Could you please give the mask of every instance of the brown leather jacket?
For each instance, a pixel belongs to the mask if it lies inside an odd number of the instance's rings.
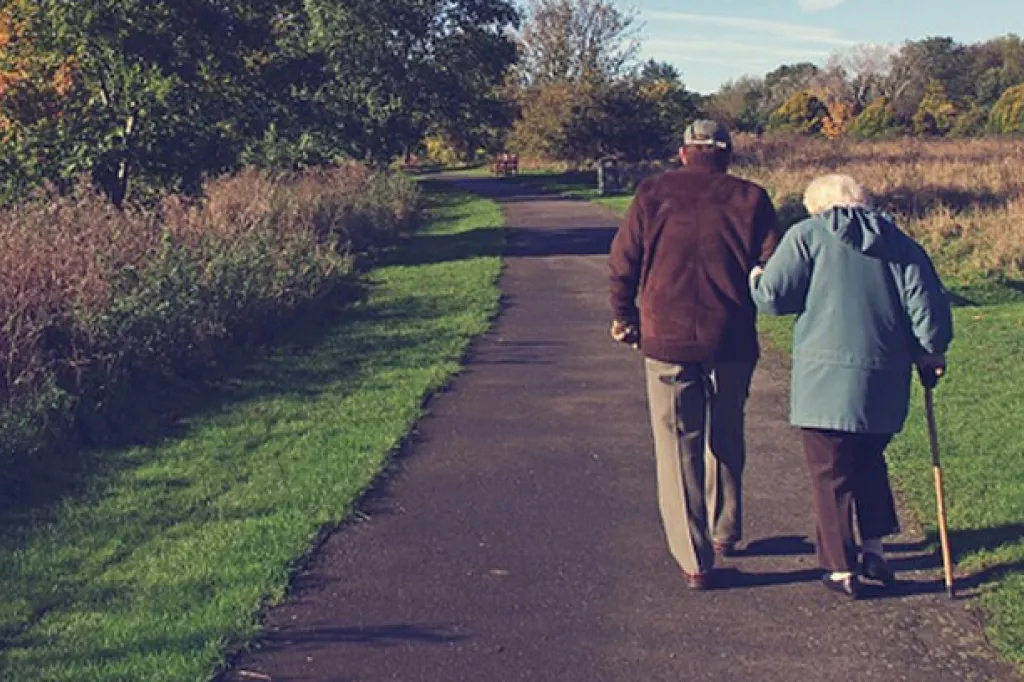
[[[652,177],[641,183],[628,212],[613,241],[609,257],[612,308],[615,319],[640,325],[642,351],[648,357],[672,363],[756,360],[759,352],[755,323],[755,310],[748,288],[748,272],[756,264],[765,262],[777,246],[780,236],[775,210],[766,192],[756,184],[701,166],[691,166]],[[640,296],[639,311],[636,304],[637,292]]]

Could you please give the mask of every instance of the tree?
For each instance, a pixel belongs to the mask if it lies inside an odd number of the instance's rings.
[[[828,102],[827,107],[828,112],[822,121],[821,128],[821,132],[830,139],[836,139],[843,136],[847,128],[855,117],[857,112],[854,104],[843,100],[835,99]]]
[[[993,132],[1001,134],[1019,134],[1024,133],[1024,82],[1005,91],[993,107],[989,119],[989,129]]]
[[[990,111],[973,100],[967,100],[959,110],[948,133],[952,137],[962,138],[980,136],[985,133]]]
[[[892,58],[895,52],[891,47],[877,45],[859,45],[831,55],[823,72],[823,76],[835,84],[835,88],[828,91],[831,96],[851,102],[858,109],[862,109],[883,94],[884,84],[891,68]]]
[[[821,130],[822,124],[829,112],[825,103],[815,96],[807,92],[798,92],[771,114],[768,121],[768,129],[777,132],[792,132],[802,134],[818,134]]]
[[[519,76],[524,85],[564,82],[609,82],[625,74],[634,64],[639,48],[634,14],[622,11],[611,0],[531,0],[523,27],[518,36],[520,53]]]
[[[646,159],[663,159],[672,147],[671,132],[650,97],[660,97],[660,93],[647,92],[647,98],[631,80],[620,80],[596,92],[594,97],[585,103],[573,107],[567,131],[566,158],[580,164],[609,156],[616,156],[631,161]]]
[[[119,205],[134,194],[168,190],[198,193],[205,175],[235,169],[242,159],[276,165],[328,161],[341,155],[383,164],[416,144],[430,128],[459,133],[470,146],[486,126],[507,124],[509,116],[498,91],[515,56],[515,44],[508,31],[518,23],[518,14],[508,0],[76,0],[8,0],[1,15],[18,37],[0,48],[0,72],[17,74],[0,99],[0,121],[6,122],[0,157],[9,193],[47,178],[64,184],[86,171]]]
[[[731,128],[744,132],[760,133],[765,129],[768,115],[763,112],[763,103],[765,99],[765,88],[763,79],[746,76],[726,83],[715,93],[709,96],[701,103],[701,107],[712,118]]]
[[[819,67],[812,63],[803,62],[794,64],[780,66],[767,74],[764,78],[764,89],[765,95],[763,104],[764,110],[770,112],[774,111],[798,93],[809,91],[820,72]]]
[[[569,159],[575,153],[570,146],[571,127],[574,123],[576,113],[582,107],[591,106],[598,94],[595,87],[587,84],[566,82],[552,82],[537,84],[519,91],[516,96],[520,114],[509,135],[509,146],[525,156],[551,160]]]
[[[970,94],[970,79],[964,47],[949,37],[932,37],[919,41],[906,43],[893,57],[883,94],[889,98],[898,116],[908,121],[913,117],[925,95],[926,88],[931,81],[939,81],[951,99],[958,100]]]
[[[916,135],[939,136],[946,135],[952,128],[959,113],[956,104],[949,98],[943,85],[937,80],[931,80],[926,87],[925,93],[912,119],[913,131]]]
[[[686,126],[701,115],[700,97],[687,89],[678,70],[670,64],[648,60],[641,69],[635,86],[642,101],[656,113],[660,134],[665,138],[665,146],[669,154],[681,142]]]
[[[1024,81],[1024,40],[1013,33],[984,42],[966,47],[966,55],[969,61],[972,87],[971,95],[981,107],[991,107],[1006,89]]]
[[[384,163],[413,147],[431,130],[458,131],[477,123],[475,111],[484,111],[499,118],[503,113],[499,88],[515,56],[515,45],[507,31],[518,24],[518,13],[504,0],[306,0],[309,52],[323,56],[324,82],[303,94],[302,103],[319,118],[330,145],[355,158]]]
[[[883,97],[875,100],[851,121],[845,130],[845,134],[849,137],[861,139],[870,139],[890,137],[899,134],[903,131],[901,127],[894,108],[887,98]]]
[[[681,75],[677,68],[668,62],[660,62],[653,59],[649,59],[640,67],[639,74],[639,82],[644,83],[650,83],[664,81],[681,83]]]
[[[4,158],[21,160],[23,183],[31,184],[45,177],[66,183],[78,172],[88,172],[118,205],[128,197],[135,178],[144,188],[160,184],[185,191],[196,191],[205,172],[221,170],[232,165],[249,127],[248,115],[258,108],[261,97],[251,97],[255,58],[267,48],[273,9],[267,2],[218,2],[199,0],[167,4],[137,0],[13,1],[4,9],[19,37],[5,45],[3,59],[25,75],[0,101],[0,111],[10,126]]]

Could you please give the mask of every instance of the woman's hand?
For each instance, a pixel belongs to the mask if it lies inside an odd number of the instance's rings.
[[[921,384],[927,388],[934,388],[937,384],[938,380],[945,375],[946,369],[946,361],[945,354],[923,354],[917,358],[916,364]]]
[[[759,277],[760,278],[764,271],[760,265],[755,265],[749,274],[749,283],[752,288]]]

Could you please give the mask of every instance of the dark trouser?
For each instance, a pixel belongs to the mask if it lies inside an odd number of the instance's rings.
[[[855,507],[861,539],[880,538],[899,531],[898,521],[884,457],[884,450],[892,438],[892,434],[866,434],[802,428],[803,447],[812,485],[817,528],[817,551],[822,568],[829,571],[855,571],[859,562],[853,527],[853,518]]]

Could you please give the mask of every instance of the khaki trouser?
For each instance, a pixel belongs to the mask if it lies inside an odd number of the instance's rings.
[[[647,358],[645,362],[649,407],[656,454],[659,505],[670,550],[684,571],[691,574],[710,570],[715,562],[712,541],[733,543],[741,538],[742,512],[741,485],[745,461],[744,410],[754,369],[754,362],[721,363],[711,367],[698,364],[671,364]]]

